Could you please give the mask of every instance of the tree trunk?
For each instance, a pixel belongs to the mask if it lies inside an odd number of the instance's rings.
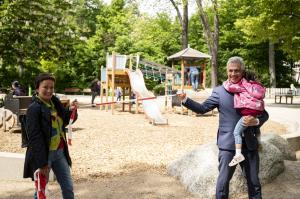
[[[275,57],[274,42],[273,44],[270,40],[269,42],[269,64],[270,80],[270,87],[272,88],[276,88],[276,80],[275,63]]]
[[[211,29],[210,25],[208,21],[208,17],[204,11],[202,3],[202,0],[196,0],[197,5],[198,7],[200,20],[202,24],[204,31],[207,44],[211,56],[211,67],[212,65],[211,74],[211,86],[212,88],[218,85],[218,64],[217,60],[218,56],[219,34],[219,21],[217,5],[217,0],[212,0],[214,16],[214,32],[211,31]]]
[[[213,88],[217,86],[218,82],[218,66],[217,57],[218,55],[217,48],[213,48],[211,52],[211,68],[212,66],[211,71],[211,87]]]
[[[175,1],[174,0],[170,0],[170,1],[175,9],[181,26],[181,39],[182,49],[184,49],[188,47],[188,0],[182,0],[183,10],[183,14],[180,13],[179,8]]]
[[[20,52],[19,54],[19,57],[17,58],[18,66],[18,71],[19,77],[23,77],[22,76],[24,73],[24,61],[23,56]]]
[[[184,49],[188,47],[188,1],[183,0],[183,13],[182,30],[182,49]]]
[[[23,77],[22,76],[24,73],[24,68],[23,64],[20,64],[19,67],[19,77]]]

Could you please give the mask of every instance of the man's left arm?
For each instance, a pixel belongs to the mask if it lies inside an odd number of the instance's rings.
[[[257,118],[259,121],[258,127],[260,127],[269,119],[269,115],[267,111],[265,109],[262,114],[257,117]]]

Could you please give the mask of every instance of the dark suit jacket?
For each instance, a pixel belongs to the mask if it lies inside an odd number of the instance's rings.
[[[228,93],[222,85],[213,89],[211,96],[202,103],[198,103],[188,98],[186,102],[182,104],[188,108],[197,113],[203,114],[216,108],[218,109],[219,113],[219,124],[217,140],[217,144],[219,149],[230,150],[235,150],[235,145],[233,132],[236,124],[241,117],[241,116],[238,110],[234,108],[233,93]],[[248,127],[245,131],[243,140],[244,144],[250,150],[256,150],[258,146],[257,135],[261,134],[260,133],[259,127],[268,120],[269,115],[265,110],[262,115],[258,117],[259,121],[260,121],[260,125],[255,127]]]

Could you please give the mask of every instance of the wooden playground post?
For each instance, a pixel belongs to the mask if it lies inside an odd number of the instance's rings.
[[[106,63],[106,102],[108,102],[109,87],[108,85],[109,83],[108,67],[108,63]],[[108,104],[105,105],[105,110],[108,111]],[[107,53],[107,57],[106,59],[107,61],[109,57],[109,53]]]
[[[172,91],[175,83],[174,76],[172,79]],[[172,71],[174,71],[174,61],[172,59]]]
[[[136,59],[136,71],[139,67],[139,62],[140,56],[137,52]]]
[[[130,99],[131,100],[130,95],[131,97],[131,86],[129,86],[129,101]],[[131,112],[131,105],[132,105],[131,101],[129,103],[129,112]]]
[[[135,102],[136,105],[135,110],[136,115],[138,112],[138,108],[139,104],[137,103],[139,103],[138,98],[139,100],[139,96],[136,95]]]
[[[125,86],[123,89],[121,86],[122,92],[122,100],[125,101]],[[122,111],[125,111],[125,104],[123,101],[122,106]]]
[[[181,59],[181,90],[183,90],[184,86],[184,61],[185,60]]]
[[[168,96],[168,80],[167,76],[168,78],[168,73],[166,69],[165,78],[165,112],[167,110],[168,98],[167,94]]]
[[[164,75],[166,75],[165,82],[165,110],[167,110],[168,99],[168,95],[167,97],[168,93],[168,84],[167,86],[168,79],[167,78],[168,74],[168,70],[166,70],[166,74]]]
[[[102,104],[103,103],[103,90],[104,90],[101,77],[102,77],[102,74],[101,74],[103,70],[103,64],[100,69],[100,75],[101,73],[100,82],[100,103]],[[102,109],[102,105],[101,106],[100,104],[99,109],[101,110]]]
[[[182,57],[181,62],[181,93],[183,91],[184,85],[184,61]],[[183,106],[181,103],[181,114],[183,114]]]
[[[206,87],[206,63],[205,63],[201,66],[203,66],[202,69],[203,73],[202,71],[202,79],[203,77],[202,82],[202,86],[204,90]]]
[[[114,97],[115,85],[115,77],[116,61],[116,55],[114,51],[112,54],[112,82],[111,86],[112,92],[112,98],[111,96],[112,101],[114,101]],[[114,103],[112,103],[111,106],[112,114],[114,114]]]
[[[139,105],[138,102],[139,104],[138,98],[139,100],[139,96],[137,94],[136,97],[135,102],[136,106],[135,111],[136,115],[138,112]],[[136,71],[139,67],[139,62],[140,56],[137,52],[136,59]]]
[[[6,111],[4,108],[3,115],[3,124],[4,132],[6,132]]]
[[[132,68],[132,54],[130,54],[129,58],[130,56],[129,61],[129,68],[131,72]]]

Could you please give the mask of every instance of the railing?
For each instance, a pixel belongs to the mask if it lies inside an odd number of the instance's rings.
[[[265,97],[268,98],[272,98],[276,96],[274,95],[281,94],[285,94],[287,93],[292,89],[288,88],[268,88],[266,89],[266,93]],[[295,95],[300,95],[300,88],[299,88],[295,91]]]

